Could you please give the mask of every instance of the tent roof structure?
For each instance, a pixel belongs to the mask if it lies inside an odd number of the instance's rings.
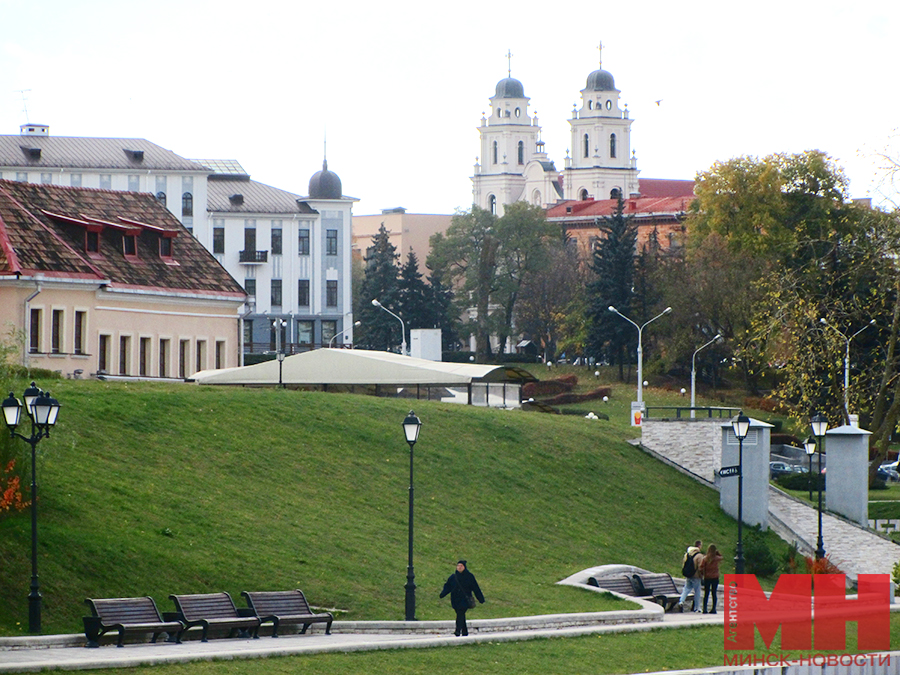
[[[466,386],[474,382],[489,383],[511,382],[520,384],[538,379],[524,369],[510,365],[490,365],[438,362],[379,351],[323,348],[286,357],[281,365],[281,383],[286,386],[351,385],[394,385],[398,386],[419,385]],[[263,386],[279,384],[279,364],[276,359],[253,365],[227,369],[199,371],[190,380],[205,385]]]

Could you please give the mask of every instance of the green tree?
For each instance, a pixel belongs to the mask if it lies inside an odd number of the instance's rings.
[[[389,350],[402,343],[399,322],[383,310],[373,305],[372,301],[376,299],[387,308],[396,313],[400,302],[400,295],[397,263],[399,259],[396,248],[390,241],[390,234],[382,223],[378,231],[372,238],[372,245],[364,259],[365,271],[361,289],[357,317],[361,324],[356,334],[356,342],[361,347],[378,350]]]
[[[403,318],[407,332],[406,339],[408,344],[411,340],[409,331],[414,328],[435,328],[431,306],[431,295],[420,271],[417,257],[411,248],[407,255],[407,260],[400,270],[398,286],[399,296],[398,314]]]
[[[430,311],[429,320],[430,325],[441,329],[443,351],[458,351],[460,339],[459,330],[459,319],[460,313],[454,302],[454,294],[452,288],[444,283],[443,277],[440,271],[433,270],[428,277],[428,306]]]

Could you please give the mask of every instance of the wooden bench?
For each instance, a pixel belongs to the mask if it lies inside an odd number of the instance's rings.
[[[665,612],[669,612],[679,604],[680,594],[670,574],[644,573],[629,576],[624,574],[606,577],[589,578],[588,585],[619,593],[631,597],[644,597],[653,601],[662,606]],[[634,577],[641,579],[639,584]]]
[[[242,592],[242,596],[246,598],[249,607],[254,613],[261,623],[273,622],[273,630],[272,637],[278,637],[278,630],[281,625],[302,625],[301,634],[305,634],[310,624],[326,622],[325,633],[330,635],[334,616],[328,612],[316,614],[312,611],[303,593],[299,589],[288,591],[260,592]]]
[[[160,614],[153,598],[145,595],[145,597],[101,599],[86,599],[85,603],[90,608],[92,615],[83,618],[87,642],[86,647],[93,648],[99,647],[99,637],[110,631],[118,631],[117,647],[123,647],[123,641],[126,634],[143,633],[152,633],[151,642],[155,643],[161,634],[175,633],[175,641],[179,642],[184,626],[180,621],[164,620]],[[170,636],[167,641],[173,641]]]
[[[251,628],[254,639],[258,638],[259,619],[248,611],[240,611],[236,608],[230,595],[226,591],[221,593],[182,595],[169,595],[175,604],[178,617],[184,625],[184,630],[198,626],[202,627],[202,642],[208,642],[208,633],[210,628],[223,628],[229,630],[229,636],[234,636],[237,631],[246,636]]]

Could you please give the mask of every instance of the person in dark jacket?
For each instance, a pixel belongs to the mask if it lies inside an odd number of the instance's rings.
[[[459,560],[454,573],[450,575],[441,592],[440,599],[450,594],[452,608],[456,611],[456,619],[455,636],[467,636],[466,612],[470,607],[470,600],[473,594],[483,605],[485,599],[474,575],[467,570],[467,560]]]

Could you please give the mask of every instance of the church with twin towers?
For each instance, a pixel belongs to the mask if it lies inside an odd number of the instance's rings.
[[[549,158],[541,138],[541,129],[536,115],[531,115],[522,82],[512,77],[510,68],[507,77],[497,83],[494,96],[490,98],[490,116],[483,115],[479,129],[480,155],[475,164],[473,178],[473,203],[499,216],[503,215],[505,205],[520,201],[547,208],[561,200],[604,200],[635,195],[639,192],[637,162],[631,147],[631,123],[627,106],[620,107],[620,94],[611,73],[600,68],[590,73],[581,92],[580,108],[576,105],[569,120],[571,141],[561,172]]]

